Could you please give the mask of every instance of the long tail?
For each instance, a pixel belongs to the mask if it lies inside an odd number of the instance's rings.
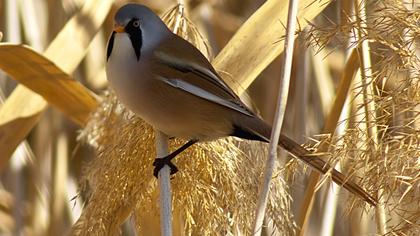
[[[358,185],[347,178],[340,172],[333,168],[323,160],[294,141],[281,133],[279,140],[279,145],[287,151],[293,156],[299,159],[321,173],[326,174],[330,169],[332,180],[337,184],[342,186],[349,191],[359,196],[372,205],[376,205],[377,203],[376,199],[374,198]],[[256,117],[250,117],[247,119],[241,119],[241,123],[234,127],[234,131],[232,135],[241,138],[251,140],[256,140],[265,142],[269,142],[271,134],[271,127],[262,120]]]

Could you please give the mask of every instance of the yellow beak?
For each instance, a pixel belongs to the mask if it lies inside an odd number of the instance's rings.
[[[125,32],[125,28],[124,27],[119,25],[115,25],[114,30],[114,31],[118,33],[122,33]]]

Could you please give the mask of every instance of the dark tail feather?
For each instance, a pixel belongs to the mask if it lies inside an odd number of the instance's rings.
[[[318,171],[323,174],[327,173],[332,168],[331,174],[332,180],[339,185],[341,185],[349,191],[361,197],[366,201],[373,205],[377,205],[377,201],[357,184],[349,180],[341,173],[332,167],[318,156],[314,156],[314,153],[307,150],[291,139],[281,133],[279,140],[279,145],[295,157],[299,159]],[[271,134],[271,127],[259,118],[253,117],[249,117],[249,119],[241,119],[242,124],[234,126],[234,130],[232,136],[250,140],[254,140],[266,142],[269,142]],[[253,127],[251,128],[242,128],[244,127]]]

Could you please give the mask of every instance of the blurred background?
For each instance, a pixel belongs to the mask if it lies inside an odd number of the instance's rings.
[[[95,149],[76,140],[82,128],[55,108],[48,108],[37,120],[36,124],[23,142],[19,144],[11,156],[0,151],[0,235],[61,235],[69,230],[82,213],[86,198],[78,197],[85,165],[95,158]],[[354,5],[349,1],[332,1],[309,26],[298,30],[288,104],[283,131],[299,143],[306,143],[309,137],[323,133],[326,119],[334,102],[337,88],[344,71],[352,47],[361,45],[354,28],[361,27],[354,16]],[[375,88],[382,91],[404,91],[417,94],[416,88],[418,79],[418,61],[406,58],[416,57],[418,51],[419,1],[402,1],[385,1],[389,5],[381,5],[376,1],[367,1],[367,13],[375,16],[363,29],[374,29],[370,36],[364,35],[371,43],[374,75],[379,78]],[[72,0],[0,0],[0,30],[2,34],[1,42],[28,45],[41,54],[73,16],[81,11],[86,3],[96,1]],[[186,0],[186,16],[194,23],[209,45],[211,59],[215,57],[241,26],[266,1],[260,0]],[[377,233],[374,212],[358,208],[349,213],[346,193],[332,194],[340,191],[327,184],[317,193],[305,235],[372,235]],[[100,30],[89,44],[86,54],[71,76],[99,96],[108,88],[104,70],[106,44],[113,25],[113,15],[118,8],[128,1],[118,0],[113,3]],[[247,89],[243,99],[253,106],[267,122],[273,121],[282,62],[279,56],[263,71]],[[353,117],[353,124],[364,123],[356,118],[364,103],[358,97],[361,93],[358,82],[353,85],[353,95],[349,93],[343,117],[338,124],[338,135],[344,135],[349,124],[343,121]],[[401,127],[417,121],[417,115],[406,114],[415,110],[418,100],[408,97],[400,103],[406,105],[398,107],[406,113],[398,113],[379,125]],[[298,216],[308,180],[309,174],[301,169],[290,184],[293,213]],[[19,83],[0,70],[0,108]],[[143,0],[138,2],[148,6],[161,15],[179,3],[174,0]],[[134,235],[130,221],[120,228],[122,235]],[[418,183],[411,179],[409,191],[417,191],[414,199],[418,202]],[[400,235],[419,235],[418,224],[414,220],[417,229],[409,229]],[[395,98],[389,93],[379,93],[382,102]],[[412,138],[418,133],[415,124],[409,132]],[[381,11],[387,14],[382,22],[377,22]],[[408,56],[402,53],[405,46],[414,54]],[[268,231],[263,234],[283,235],[279,232]],[[401,28],[395,30],[395,22],[400,22]],[[395,73],[390,73],[393,68],[404,69]],[[390,35],[401,38],[386,39]],[[386,111],[396,112],[387,106]],[[280,22],[279,27],[285,26],[285,22]],[[278,42],[284,38],[279,34]],[[398,40],[407,44],[398,44]],[[418,26],[417,31],[410,31]],[[404,135],[402,130],[398,135]],[[323,135],[316,138],[323,139]]]

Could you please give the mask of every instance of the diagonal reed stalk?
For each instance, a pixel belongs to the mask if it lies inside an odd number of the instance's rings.
[[[327,117],[324,128],[322,133],[327,134],[333,135],[336,127],[348,93],[353,78],[357,70],[358,66],[358,59],[356,50],[353,50],[349,57],[347,61],[343,72],[341,76],[340,82],[332,108]],[[298,225],[299,235],[305,235],[309,218],[311,212],[315,194],[320,177],[320,175],[318,172],[312,171],[310,175],[308,184],[305,191],[304,198],[298,216],[297,221]],[[322,143],[320,147],[318,148],[318,152],[324,152],[328,151],[328,147],[327,143]]]

